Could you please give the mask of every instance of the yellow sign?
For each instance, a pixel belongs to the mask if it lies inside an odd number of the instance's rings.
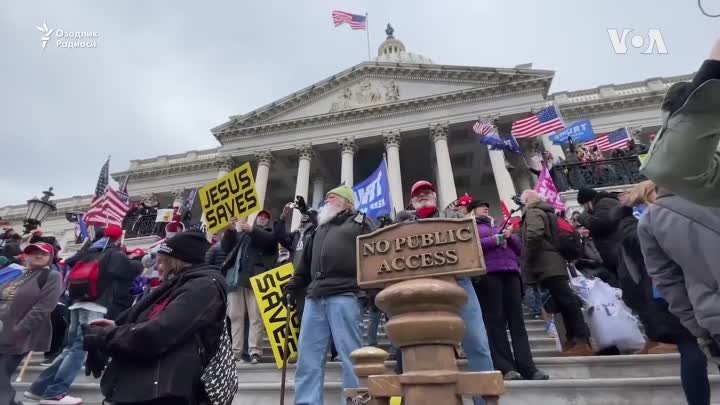
[[[293,264],[289,263],[250,278],[251,284],[270,343],[277,367],[282,368],[283,359],[282,354],[286,336],[285,328],[287,316],[287,310],[282,303],[283,288],[293,275],[294,269]],[[299,334],[299,322],[297,313],[294,309],[290,314],[290,333],[288,345],[289,361],[297,358]]]
[[[255,189],[254,180],[250,164],[247,162],[220,179],[204,186],[199,190],[199,194],[203,212],[207,225],[207,233],[212,235],[228,226],[231,218],[242,219],[260,210],[259,200]]]

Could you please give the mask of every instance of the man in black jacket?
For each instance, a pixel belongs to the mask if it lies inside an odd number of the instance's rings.
[[[599,192],[590,188],[579,189],[577,201],[584,206],[585,210],[578,218],[578,222],[588,230],[595,243],[595,245],[602,258],[604,264],[610,272],[613,277],[617,277],[618,256],[619,252],[620,241],[616,235],[617,223],[613,218],[611,214],[616,208],[622,205],[616,194],[602,191]],[[611,284],[616,285],[615,281]]]
[[[226,231],[220,243],[227,256],[221,272],[225,275],[229,290],[228,299],[228,315],[231,319],[233,343],[233,350],[237,360],[241,361],[245,343],[244,337],[245,331],[245,316],[249,319],[248,342],[248,351],[253,365],[261,362],[262,350],[260,346],[264,328],[259,308],[250,283],[250,278],[266,271],[274,267],[278,256],[278,243],[271,226],[271,215],[269,211],[263,209],[257,216],[253,225],[246,222],[237,225],[239,231],[235,229],[234,222]]]
[[[360,328],[361,308],[356,295],[359,291],[357,283],[356,238],[373,230],[372,222],[355,209],[355,198],[352,189],[347,186],[340,186],[327,193],[327,201],[318,214],[319,225],[304,248],[292,279],[286,285],[285,293],[290,305],[294,306],[298,290],[307,286],[307,295],[299,339],[298,360],[295,381],[295,404],[300,405],[314,405],[323,403],[323,378],[328,346],[332,338],[337,349],[342,365],[342,389],[359,387],[359,383],[349,356],[352,351],[361,347]]]

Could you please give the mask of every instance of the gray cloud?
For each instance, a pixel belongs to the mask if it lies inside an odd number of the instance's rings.
[[[52,184],[59,197],[92,193],[99,169],[108,154],[112,154],[112,171],[126,170],[129,160],[218,146],[208,130],[233,115],[245,113],[367,59],[366,33],[331,27],[331,9],[369,13],[372,56],[383,38],[385,23],[391,21],[409,50],[429,56],[438,63],[506,67],[532,61],[536,68],[557,70],[553,91],[582,89],[608,83],[618,83],[693,72],[718,34],[717,21],[703,16],[693,3],[660,6],[653,0],[586,2],[563,0],[540,2],[529,0],[506,2],[476,0],[440,2],[392,1],[233,2],[143,1],[113,2],[76,1],[70,4],[49,1],[5,2],[0,6],[0,54],[4,60],[0,67],[0,148],[4,163],[0,178],[0,206],[21,203]],[[661,29],[670,55],[613,55],[606,28]],[[40,33],[34,28],[45,20],[52,29],[100,32],[97,49],[55,49],[50,43],[44,52],[40,47]]]

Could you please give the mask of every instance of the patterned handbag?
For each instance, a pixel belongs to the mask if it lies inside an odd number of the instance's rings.
[[[223,331],[220,337],[218,349],[213,357],[212,357],[204,368],[201,376],[201,380],[208,400],[210,405],[229,405],[237,391],[239,382],[238,379],[236,366],[232,350],[231,339],[229,332],[229,323],[226,316],[223,325]],[[204,352],[203,346],[200,345],[202,351]],[[204,353],[201,353],[201,357],[204,358]]]

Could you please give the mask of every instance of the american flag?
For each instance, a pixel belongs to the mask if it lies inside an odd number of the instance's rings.
[[[550,134],[565,128],[563,121],[556,106],[552,105],[529,117],[513,122],[511,132],[514,137],[519,139],[535,137],[536,136]]]
[[[109,156],[107,160],[102,167],[99,175],[98,180],[96,185],[95,194],[93,198],[93,202],[99,198],[103,195],[109,183],[109,163],[110,159]]]
[[[486,121],[477,121],[472,128],[474,132],[478,135],[484,136],[492,134],[497,134],[495,127],[490,123]]]
[[[627,129],[623,127],[614,131],[604,134],[603,134],[597,138],[594,143],[590,143],[590,145],[597,146],[600,152],[605,152],[610,151],[616,149],[621,149],[626,147],[629,140],[629,133]]]
[[[362,15],[358,15],[336,10],[332,10],[332,15],[334,26],[337,27],[341,25],[346,23],[354,30],[367,30],[367,17]]]
[[[90,205],[88,210],[83,217],[83,221],[88,225],[105,227],[110,224],[114,224],[118,226],[122,226],[122,222],[129,208],[129,197],[125,194],[114,190],[108,185],[103,194],[99,197],[94,199]]]

